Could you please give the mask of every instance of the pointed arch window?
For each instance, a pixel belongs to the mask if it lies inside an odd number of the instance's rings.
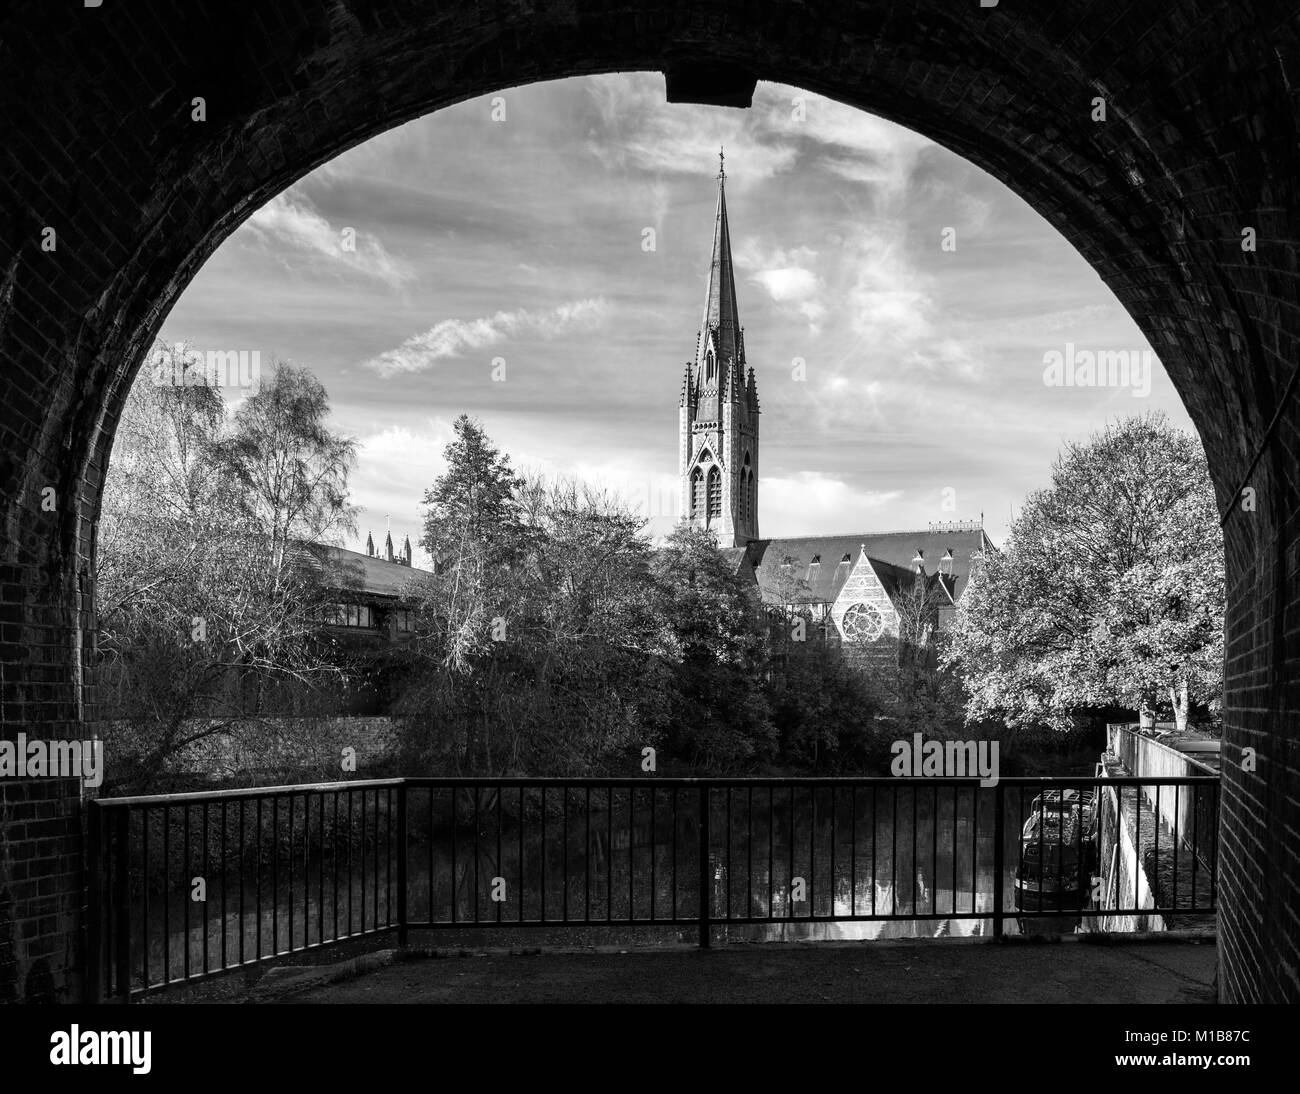
[[[697,466],[692,472],[690,478],[690,518],[695,519],[703,518],[706,502],[703,470]]]
[[[707,507],[708,517],[710,521],[720,518],[722,514],[722,504],[721,473],[716,465],[710,469],[707,478]]]

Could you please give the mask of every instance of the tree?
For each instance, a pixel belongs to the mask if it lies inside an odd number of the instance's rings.
[[[426,654],[435,644],[442,663],[456,671],[467,671],[472,658],[489,650],[495,633],[508,632],[513,598],[508,594],[519,576],[518,563],[527,556],[535,533],[525,520],[518,493],[523,484],[508,460],[488,438],[481,424],[463,414],[453,424],[455,439],[443,449],[447,469],[425,493],[426,514],[421,544],[434,560],[438,581],[423,599]]]
[[[753,582],[741,577],[707,530],[684,524],[675,528],[655,557],[653,567],[659,588],[659,611],[669,630],[671,645],[669,652],[674,681],[668,712],[667,738],[671,750],[710,770],[724,770],[771,756],[777,740],[764,690],[767,626]]]
[[[958,667],[970,695],[967,717],[1003,714],[1011,725],[1043,723],[1065,727],[1073,713],[1090,706],[1116,705],[1138,710],[1146,720],[1162,705],[1183,729],[1192,705],[1214,708],[1221,694],[1225,590],[1223,546],[1214,494],[1203,451],[1197,439],[1171,427],[1161,414],[1125,418],[1092,436],[1086,444],[1068,444],[1053,465],[1051,487],[1030,495],[1012,528],[1006,552],[979,559],[959,607],[945,661]]]
[[[100,680],[105,711],[116,735],[114,753],[138,756],[137,782],[148,785],[176,752],[200,740],[219,735],[262,707],[264,686],[298,685],[308,690],[339,672],[317,643],[319,590],[302,553],[285,550],[288,537],[328,528],[346,511],[346,466],[310,481],[303,468],[333,466],[346,445],[324,428],[324,392],[312,380],[311,414],[273,413],[265,408],[288,404],[278,383],[247,399],[232,423],[220,394],[186,361],[181,383],[156,383],[143,373],[127,398],[105,482],[97,538]],[[301,377],[285,377],[301,391]],[[278,468],[278,474],[259,474],[259,469]]]
[[[211,461],[233,490],[232,501],[270,545],[272,572],[278,576],[290,570],[284,555],[293,546],[304,542],[323,543],[354,529],[355,509],[347,501],[347,482],[356,457],[356,442],[333,432],[328,426],[329,404],[327,390],[309,371],[276,361],[270,380],[244,399],[234,415],[232,428],[224,438],[212,445]]]

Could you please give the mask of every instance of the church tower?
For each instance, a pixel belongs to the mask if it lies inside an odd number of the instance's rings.
[[[757,500],[759,408],[754,371],[746,365],[743,329],[739,322],[725,195],[725,173],[720,152],[718,201],[704,312],[693,363],[687,363],[679,407],[679,467],[682,519],[712,530],[723,548],[742,547],[759,536]]]

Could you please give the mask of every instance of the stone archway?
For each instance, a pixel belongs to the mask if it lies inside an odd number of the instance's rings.
[[[260,204],[336,153],[404,121],[460,100],[537,80],[631,69],[667,71],[674,95],[739,102],[750,78],[775,79],[870,110],[929,136],[999,177],[1055,225],[1091,263],[1156,347],[1201,433],[1225,512],[1229,599],[1220,933],[1221,991],[1226,1000],[1300,999],[1300,850],[1285,835],[1300,826],[1300,762],[1289,678],[1300,677],[1294,610],[1300,598],[1300,401],[1293,397],[1300,353],[1300,162],[1300,15],[1277,16],[1267,1],[1137,0],[1120,11],[1101,0],[897,1],[575,0],[429,4],[425,0],[137,1],[87,7],[11,0],[0,20],[0,474],[5,532],[0,548],[0,694],[4,734],[75,735],[92,711],[93,545],[100,479],[128,384],[172,303],[217,245]],[[0,998],[68,998],[79,978],[81,811],[75,786],[7,779],[0,786]],[[1255,772],[1236,763],[1241,747],[1257,749]],[[1253,490],[1254,509],[1233,506],[1243,486]],[[1094,121],[1094,100],[1106,102],[1106,121]]]

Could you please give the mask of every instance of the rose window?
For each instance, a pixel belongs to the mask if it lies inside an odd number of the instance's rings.
[[[884,629],[884,619],[879,609],[872,604],[856,603],[847,609],[842,619],[842,630],[846,641],[857,643],[865,643],[874,641],[880,637]]]

